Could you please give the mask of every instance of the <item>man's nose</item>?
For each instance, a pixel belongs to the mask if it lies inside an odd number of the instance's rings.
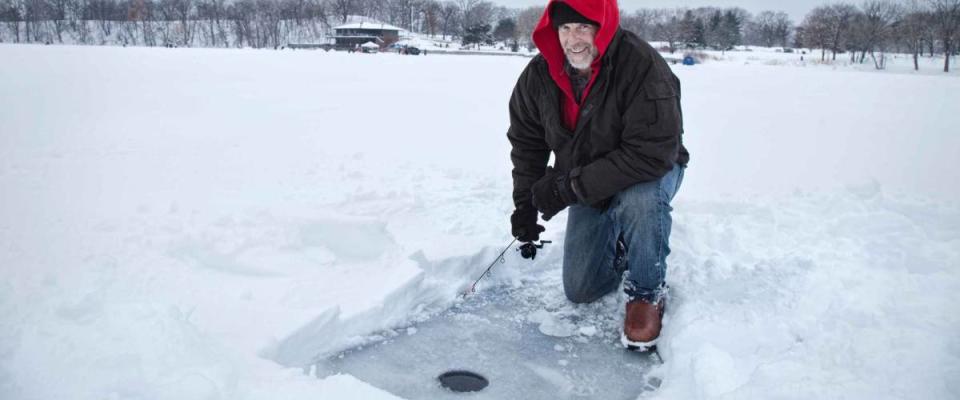
[[[576,39],[581,40],[585,40],[589,39],[589,33],[585,30],[578,29],[574,29],[573,31],[573,35]]]

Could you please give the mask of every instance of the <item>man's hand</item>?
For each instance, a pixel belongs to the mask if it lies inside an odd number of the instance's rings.
[[[537,223],[537,209],[527,206],[521,206],[516,209],[511,216],[512,234],[515,237],[521,242],[532,242],[539,239],[539,234],[546,229]]]
[[[543,219],[547,221],[568,206],[577,202],[577,198],[570,183],[568,174],[548,167],[544,176],[532,186],[532,201],[534,205],[543,215]]]

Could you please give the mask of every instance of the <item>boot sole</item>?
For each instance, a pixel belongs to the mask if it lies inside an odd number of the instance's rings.
[[[643,352],[656,351],[656,346],[659,340],[659,337],[647,342],[633,341],[627,338],[626,334],[621,331],[621,343],[627,350],[639,352]]]

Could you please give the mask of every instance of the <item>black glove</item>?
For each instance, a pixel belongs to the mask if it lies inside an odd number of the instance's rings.
[[[512,235],[522,242],[531,242],[539,239],[539,234],[546,229],[537,223],[537,209],[527,206],[521,206],[516,209],[511,216]]]
[[[570,183],[568,174],[548,167],[544,176],[532,186],[532,199],[533,205],[543,214],[543,218],[546,222],[568,206],[577,202],[577,198]]]

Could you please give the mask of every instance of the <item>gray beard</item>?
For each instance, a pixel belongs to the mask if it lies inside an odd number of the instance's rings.
[[[597,56],[596,52],[596,48],[591,48],[586,51],[590,53],[590,56],[588,60],[581,63],[577,63],[573,62],[569,56],[565,54],[565,57],[569,65],[578,70],[587,70],[591,69],[591,63],[595,60]]]
[[[593,60],[593,57],[590,58],[590,60],[583,63],[577,63],[573,61],[568,57],[567,56],[567,60],[570,65],[574,68],[580,70],[585,70],[590,68]]]

